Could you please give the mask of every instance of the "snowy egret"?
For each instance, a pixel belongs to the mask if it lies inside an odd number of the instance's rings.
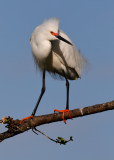
[[[72,117],[70,116],[69,109],[69,84],[68,79],[71,80],[76,80],[81,77],[81,72],[83,69],[85,65],[86,60],[80,53],[76,48],[72,41],[71,40],[63,31],[59,29],[59,19],[55,18],[51,18],[45,21],[35,29],[31,36],[30,41],[32,53],[36,64],[42,72],[43,78],[41,93],[34,109],[31,116],[22,119],[20,123],[25,119],[28,119],[34,116],[35,114],[41,99],[45,91],[45,71],[49,72],[54,78],[60,78],[64,77],[66,81],[67,97],[66,105],[66,109],[64,110],[58,110],[54,109],[54,113],[55,111],[59,112],[63,112],[63,116],[62,116],[65,123],[64,114],[67,111],[71,119]]]

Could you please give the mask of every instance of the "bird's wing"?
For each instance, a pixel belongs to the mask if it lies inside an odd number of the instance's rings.
[[[64,63],[64,65],[66,65],[71,68],[74,68],[77,73],[78,73],[79,77],[81,77],[81,72],[83,69],[86,63],[86,59],[79,53],[81,52],[77,50],[75,46],[71,40],[63,31],[59,29],[59,32],[58,32],[60,36],[64,38],[73,44],[73,46],[66,43],[60,40],[53,41],[52,44],[52,50],[57,54],[58,54],[61,59],[62,63]]]

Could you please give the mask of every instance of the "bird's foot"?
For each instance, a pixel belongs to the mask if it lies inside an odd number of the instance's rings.
[[[64,123],[66,123],[65,119],[64,118],[64,113],[67,112],[68,112],[69,117],[72,119],[72,117],[71,117],[69,109],[61,110],[54,109],[54,113],[55,111],[59,112],[63,112],[62,118],[63,118]]]
[[[23,118],[20,122],[20,125],[23,121],[24,120],[29,119],[33,117],[33,115],[31,115],[31,116]]]

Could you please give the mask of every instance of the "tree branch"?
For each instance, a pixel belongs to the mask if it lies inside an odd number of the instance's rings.
[[[12,137],[16,135],[24,132],[30,129],[32,129],[36,127],[44,124],[51,123],[59,121],[62,121],[62,113],[55,113],[51,114],[39,116],[36,116],[30,119],[26,120],[23,121],[21,125],[20,124],[20,120],[13,120],[13,118],[7,117],[6,117],[0,121],[2,123],[6,123],[7,125],[8,130],[7,131],[0,134],[0,142],[8,138]],[[82,108],[71,110],[70,109],[70,114],[72,118],[75,118],[84,116],[97,113],[102,112],[109,110],[113,110],[114,108],[114,101],[112,101],[110,102],[104,103]],[[65,119],[70,119],[67,112],[66,111],[64,118],[65,116]]]

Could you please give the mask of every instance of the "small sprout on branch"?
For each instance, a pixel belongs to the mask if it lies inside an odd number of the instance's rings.
[[[62,144],[66,145],[67,142],[69,142],[69,141],[73,141],[72,136],[70,136],[70,139],[66,141],[66,140],[63,138],[62,137],[58,137],[58,139],[55,140],[51,138],[42,132],[38,130],[35,127],[34,128],[32,128],[32,131],[36,134],[38,135],[35,131],[39,132],[45,136],[49,139],[57,143],[60,143],[60,146]],[[34,130],[35,130],[35,131]]]
[[[5,118],[1,118],[2,120],[1,119],[2,123],[2,124],[9,123],[8,117],[2,116]]]
[[[55,139],[61,144],[65,144],[67,141],[62,137],[56,137],[59,139]]]

